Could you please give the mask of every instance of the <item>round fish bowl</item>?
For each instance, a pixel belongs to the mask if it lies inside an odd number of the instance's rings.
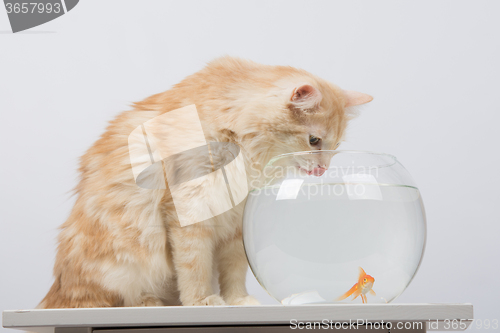
[[[391,155],[369,152],[347,151],[312,151],[287,154],[274,157],[263,170],[261,185],[250,192],[245,207],[243,225],[243,236],[246,253],[251,268],[258,281],[273,298],[286,305],[314,303],[389,303],[404,291],[416,273],[423,255],[426,241],[426,220],[421,194],[407,170]]]

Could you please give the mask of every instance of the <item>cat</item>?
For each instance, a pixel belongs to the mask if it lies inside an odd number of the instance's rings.
[[[183,80],[168,91],[154,95],[134,104],[133,110],[123,112],[111,121],[105,132],[81,158],[79,184],[75,187],[76,201],[67,221],[61,226],[54,272],[55,282],[37,308],[60,308],[182,305],[258,305],[258,301],[247,293],[245,279],[248,266],[242,241],[242,219],[244,200],[234,208],[204,221],[185,226],[180,225],[168,184],[162,188],[144,188],[137,185],[131,166],[128,136],[143,124],[168,112],[192,105],[196,106],[206,142],[228,142],[237,145],[244,157],[245,167],[258,172],[273,156],[298,151],[336,149],[344,137],[348,122],[355,116],[354,107],[371,101],[372,97],[366,94],[344,90],[303,70],[282,66],[271,66],[231,57],[221,57],[210,62],[205,68]],[[178,167],[166,161],[158,171],[153,168],[149,172],[154,181],[163,181],[154,173],[169,168],[188,174],[195,174],[207,165],[195,163],[197,156],[192,155],[193,160]],[[312,155],[297,162],[297,168],[319,177],[328,165]],[[183,137],[170,136],[164,139],[170,147],[190,146],[190,140]],[[170,126],[177,126],[181,133],[191,131],[181,114]],[[213,196],[210,188],[201,182],[189,191]],[[218,271],[219,294],[215,292],[212,283],[214,268]]]

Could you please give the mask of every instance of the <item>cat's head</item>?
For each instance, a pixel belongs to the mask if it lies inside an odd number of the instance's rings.
[[[350,119],[354,118],[356,106],[370,102],[373,98],[369,95],[353,91],[346,91],[328,82],[313,76],[303,76],[288,78],[276,82],[275,89],[271,89],[261,101],[260,105],[252,107],[253,119],[247,119],[248,128],[259,127],[258,131],[253,132],[257,143],[252,146],[260,155],[265,160],[277,155],[301,151],[334,150],[338,148],[344,138],[347,125]],[[327,169],[331,155],[327,154],[308,154],[296,156],[293,161],[302,172],[319,176]]]

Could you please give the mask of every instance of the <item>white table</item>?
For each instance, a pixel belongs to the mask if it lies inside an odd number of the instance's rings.
[[[418,333],[435,330],[463,330],[469,326],[473,317],[473,308],[471,304],[366,304],[354,305],[332,304],[316,304],[314,305],[288,306],[277,305],[267,306],[164,307],[140,307],[30,310],[9,310],[3,312],[3,327],[26,330],[35,332],[76,333],[133,333],[143,333],[246,332],[289,332],[306,331],[298,327],[316,322],[322,322],[340,332],[407,332]],[[372,323],[353,330],[354,323],[361,323],[361,319]],[[392,329],[381,329],[382,321],[391,323]],[[342,324],[345,329],[340,329]]]

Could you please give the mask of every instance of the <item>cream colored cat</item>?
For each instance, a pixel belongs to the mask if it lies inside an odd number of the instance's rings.
[[[242,242],[242,216],[244,201],[233,209],[208,220],[181,228],[168,186],[145,189],[137,185],[131,167],[128,139],[133,130],[144,123],[167,112],[191,105],[196,106],[207,142],[232,142],[240,147],[247,169],[256,173],[275,155],[297,151],[335,149],[342,140],[348,121],[353,115],[352,106],[367,103],[372,99],[369,95],[343,90],[305,71],[289,67],[263,65],[235,58],[225,57],[211,62],[206,68],[190,76],[166,92],[154,95],[136,104],[134,110],[124,112],[111,122],[106,131],[81,159],[81,179],[76,189],[77,199],[69,218],[61,227],[58,250],[54,270],[55,282],[40,304],[40,308],[177,305],[250,305],[259,303],[246,292],[245,281],[247,263]],[[163,178],[155,174],[168,170],[182,174],[195,175],[214,167],[197,160],[198,156],[192,156],[189,162],[164,161],[163,166],[148,171],[153,182],[161,182]],[[321,175],[328,162],[309,158],[297,161],[297,167],[310,174]],[[214,188],[201,181],[190,190],[198,195],[191,201],[194,209],[198,203],[196,197],[214,196]],[[188,136],[170,136],[164,132],[168,147],[182,147],[188,144]],[[214,267],[219,273],[220,295],[214,293],[212,283]],[[174,124],[188,133],[190,129],[180,116]]]

